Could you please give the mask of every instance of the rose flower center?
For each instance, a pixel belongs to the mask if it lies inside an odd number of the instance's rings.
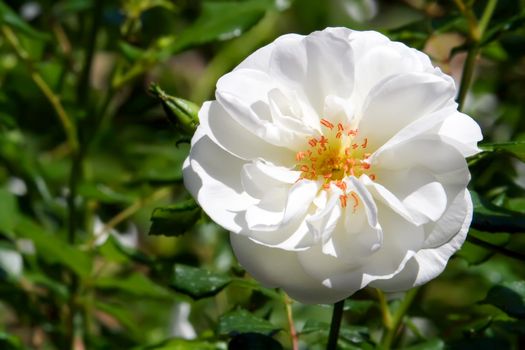
[[[377,177],[371,171],[371,167],[368,159],[371,154],[367,152],[368,138],[362,138],[358,136],[358,129],[353,129],[340,123],[335,125],[326,119],[321,119],[321,123],[323,132],[321,136],[317,138],[311,138],[307,141],[308,147],[303,151],[297,152],[296,157],[296,169],[301,171],[300,179],[318,180],[319,179],[323,180],[323,189],[327,191],[332,183],[344,192],[340,197],[341,206],[346,207],[349,197],[354,201],[354,211],[359,203],[357,194],[352,191],[347,194],[346,184],[343,179],[348,176],[353,176],[358,177],[366,173],[372,181]]]

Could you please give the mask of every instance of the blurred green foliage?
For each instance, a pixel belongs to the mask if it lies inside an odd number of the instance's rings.
[[[295,341],[304,349],[322,349],[327,343],[331,309],[325,305],[307,306],[293,303],[280,291],[264,288],[244,274],[231,253],[226,232],[209,221],[182,186],[181,165],[188,153],[196,105],[213,97],[216,80],[260,46],[287,32],[307,33],[330,26],[377,30],[424,51],[460,84],[464,66],[472,67],[473,85],[461,83],[465,96],[463,109],[481,124],[484,134],[483,153],[469,159],[476,210],[469,239],[440,277],[414,292],[412,304],[398,299],[382,306],[375,290],[365,289],[346,301],[343,324],[338,344],[340,349],[376,349],[383,333],[393,328],[393,347],[411,349],[525,349],[525,118],[525,0],[434,1],[430,0],[294,0],[109,0],[43,0],[39,1],[0,1],[0,276],[0,349],[290,349]],[[158,83],[166,93],[153,95],[147,91],[152,82]]]

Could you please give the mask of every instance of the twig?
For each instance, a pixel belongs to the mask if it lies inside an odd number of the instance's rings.
[[[337,350],[337,343],[338,339],[342,320],[344,305],[345,300],[344,299],[334,304],[332,318],[331,322],[328,342],[326,350]]]
[[[291,306],[293,302],[285,292],[283,292],[284,301],[289,329],[291,339],[292,347],[293,350],[297,350],[299,349],[298,340],[298,335],[294,324],[292,308]]]

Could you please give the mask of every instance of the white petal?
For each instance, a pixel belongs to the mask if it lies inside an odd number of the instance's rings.
[[[206,213],[216,222],[223,227],[231,231],[238,232],[244,228],[237,223],[237,217],[256,201],[245,193],[242,187],[240,176],[243,164],[242,160],[231,155],[218,146],[207,136],[202,134],[199,127],[192,140],[192,147],[190,153],[183,166],[184,185],[198,202]]]
[[[467,206],[467,213],[464,217],[458,232],[447,242],[439,247],[420,250],[407,264],[403,271],[390,280],[378,281],[374,282],[373,286],[384,290],[388,292],[394,292],[407,290],[413,287],[426,283],[436,277],[443,272],[449,259],[462,245],[466,237],[472,217],[472,204],[469,192],[465,190],[464,199]]]
[[[215,101],[209,101],[204,103],[199,112],[200,125],[208,136],[225,150],[242,159],[251,160],[258,158],[262,158],[276,164],[288,165],[293,163],[295,154],[286,148],[279,147],[271,144],[259,137],[255,135],[233,119],[219,103]]]
[[[361,121],[359,125],[360,133],[368,139],[370,149],[376,149],[383,144],[400,130],[415,120],[446,106],[454,103],[455,90],[454,83],[434,74],[422,73],[408,73],[392,76],[382,81],[373,87],[367,97],[361,112]]]
[[[402,218],[387,207],[380,204],[378,210],[384,233],[383,235],[384,239],[382,247],[375,253],[362,262],[362,266],[348,270],[344,272],[330,275],[330,271],[325,271],[325,276],[329,276],[322,283],[333,288],[354,291],[362,288],[377,280],[387,280],[398,274],[421,247],[424,239],[424,233],[422,228],[414,225]]]
[[[335,290],[323,286],[320,281],[313,278],[306,274],[297,259],[296,253],[276,248],[271,248],[260,245],[252,241],[248,238],[234,234],[230,234],[230,239],[234,253],[242,266],[256,279],[268,288],[279,287],[283,289],[293,298],[303,303],[309,304],[326,303],[333,303],[342,299],[350,294],[345,291]]]
[[[425,226],[425,231],[428,232],[424,244],[424,248],[436,248],[446,243],[455,235],[459,232],[464,223],[465,219],[470,215],[469,210],[471,210],[472,205],[470,196],[467,189],[459,193],[442,217],[436,222]]]
[[[468,157],[480,152],[479,148],[477,146],[477,142],[482,140],[483,137],[479,126],[470,116],[458,112],[445,120],[442,124],[439,130],[439,135],[443,136],[447,142],[451,143],[455,147],[466,157]]]
[[[296,182],[300,175],[300,172],[291,170],[285,167],[276,166],[263,160],[258,159],[252,162],[244,164],[242,169],[241,180],[244,190],[254,198],[262,198],[264,194],[270,190],[282,187],[287,187]]]
[[[248,131],[276,146],[285,147],[292,149],[297,149],[298,144],[304,144],[304,136],[275,124],[272,118],[272,113],[268,102],[268,98],[270,91],[281,88],[278,82],[267,74],[261,71],[246,69],[238,69],[221,77],[217,83],[216,99],[235,120]]]
[[[353,58],[352,50],[349,41],[339,35],[340,31],[323,31],[313,33],[306,37],[285,37],[275,41],[275,48],[272,54],[270,63],[271,75],[296,91],[301,91],[311,105],[320,115],[323,111],[324,98],[329,95],[350,98],[353,89],[354,77],[353,64],[349,64]]]
[[[321,241],[324,243],[328,240],[335,228],[342,212],[341,207],[339,204],[339,197],[342,193],[341,190],[334,186],[332,186],[329,191],[328,199],[324,207],[313,215],[306,219],[306,223],[309,230],[314,236],[315,241]]]

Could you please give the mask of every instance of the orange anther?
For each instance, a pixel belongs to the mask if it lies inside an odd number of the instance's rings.
[[[326,173],[328,174],[324,174],[323,177],[327,179],[330,179],[331,178],[333,174],[331,173]]]
[[[320,120],[320,123],[324,126],[330,129],[333,129],[334,125],[330,122],[324,118]]]
[[[368,163],[363,162],[362,161],[361,166],[363,169],[368,169],[370,168],[370,164]]]
[[[366,159],[370,157],[371,154],[369,153],[364,153],[363,157]]]
[[[358,144],[354,144],[356,143],[352,144],[352,148],[355,149],[359,148],[358,147]]]
[[[296,155],[296,160],[299,161],[300,161],[306,157],[305,152],[298,152]]]
[[[351,192],[351,195],[354,201],[354,205],[353,207],[354,213],[359,203],[359,200],[357,194],[355,192]]]
[[[347,133],[348,136],[356,136],[357,134],[357,129],[354,130],[350,129]]]
[[[376,178],[377,177],[373,174],[370,174],[369,177],[373,182]]]
[[[361,144],[362,148],[366,148],[367,146],[368,139],[366,138],[365,138],[363,143],[362,146]]]
[[[344,129],[343,125],[340,123],[338,123],[338,129],[339,131],[343,131]]]
[[[344,209],[347,205],[347,195],[340,195],[339,200],[340,198],[341,205]]]
[[[309,171],[309,167],[306,165],[302,165],[300,168],[301,171],[303,172],[307,172]]]
[[[337,131],[336,138],[338,138],[338,139],[342,137],[342,133],[340,130],[338,133]]]
[[[326,145],[328,142],[328,140],[323,134],[319,140],[318,140],[321,145],[322,146]]]
[[[317,145],[317,141],[314,137],[313,139],[311,139],[307,142],[309,143],[311,147],[315,147]]]
[[[329,189],[330,185],[330,183],[324,183],[322,187],[324,187],[322,188],[326,190]]]

